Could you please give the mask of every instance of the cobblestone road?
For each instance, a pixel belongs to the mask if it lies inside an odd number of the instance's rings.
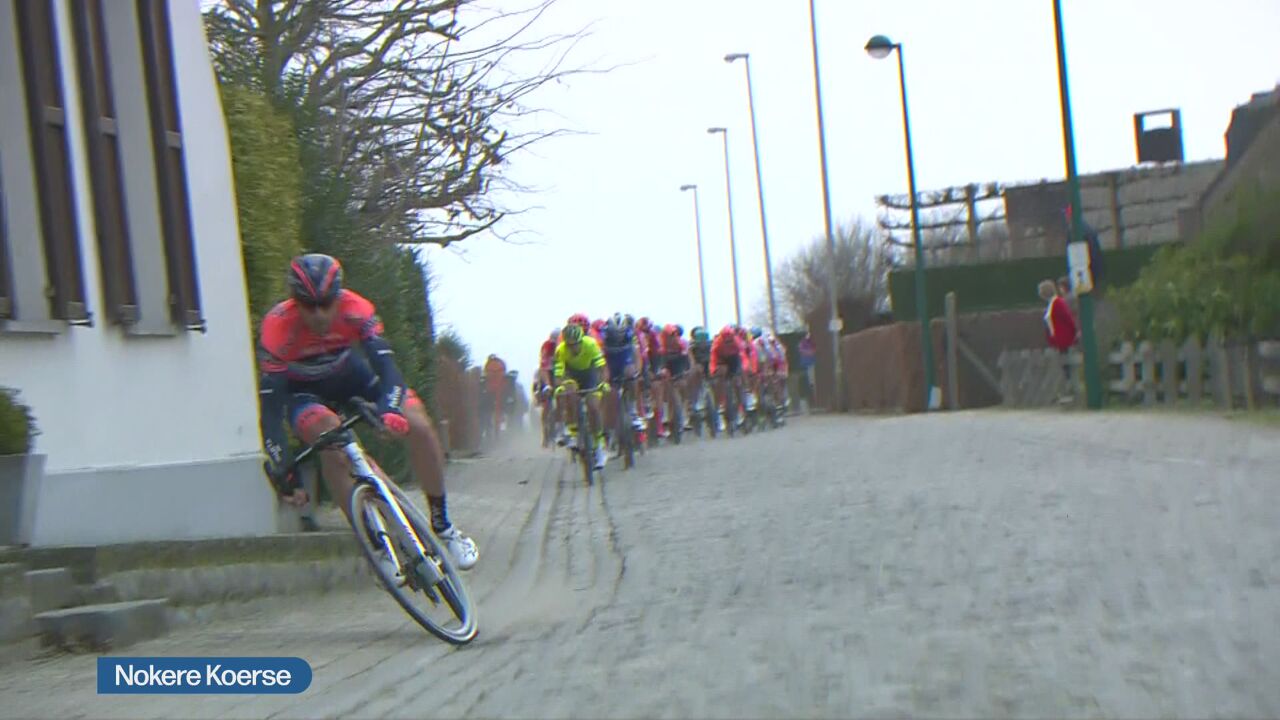
[[[268,602],[244,614],[129,648],[128,655],[298,655],[316,669],[311,689],[297,697],[97,697],[93,657],[73,656],[8,667],[0,681],[0,717],[342,717],[1101,717],[1278,717],[1280,706],[1280,432],[1226,421],[1165,416],[976,412],[881,419],[832,417],[797,420],[781,432],[659,449],[628,474],[611,465],[603,486],[584,488],[559,454],[528,447],[458,467],[451,492],[454,517],[481,542],[482,562],[468,577],[480,604],[481,636],[468,648],[449,649],[412,625],[390,599],[376,590]]]

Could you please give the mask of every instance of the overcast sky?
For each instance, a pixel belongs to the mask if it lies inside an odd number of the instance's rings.
[[[539,208],[509,221],[506,231],[520,231],[519,246],[481,235],[466,241],[461,251],[432,249],[427,253],[436,281],[432,299],[439,326],[452,326],[468,342],[477,361],[496,352],[527,382],[541,341],[574,311],[600,317],[618,310],[693,327],[701,318],[692,194],[678,191],[685,182],[699,184],[708,311],[713,328],[734,320],[734,310],[722,140],[705,132],[711,125],[728,127],[734,217],[744,322],[764,299],[765,275],[744,67],[722,61],[727,52],[750,52],[771,254],[775,265],[823,231],[823,216],[808,8],[805,0],[561,0],[539,26],[542,33],[564,32],[597,23],[575,55],[579,62],[629,65],[604,75],[580,76],[544,90],[533,102],[558,114],[544,120],[589,133],[556,139],[512,159],[511,176],[538,191],[511,202]],[[1034,180],[1064,175],[1051,0],[900,0],[876,2],[817,0],[818,32],[834,221],[874,217],[876,194],[907,192],[896,60],[871,60],[862,49],[868,37],[880,32],[904,44],[918,187],[924,190],[969,182]],[[1280,82],[1280,0],[1063,0],[1078,163],[1082,173],[1134,165],[1133,112],[1181,107],[1187,161],[1223,157],[1223,138],[1233,107]]]

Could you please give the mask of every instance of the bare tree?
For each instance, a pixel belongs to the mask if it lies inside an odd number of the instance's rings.
[[[888,273],[895,265],[892,251],[876,228],[857,219],[850,225],[840,225],[834,230],[837,292],[842,301],[860,300],[873,310],[883,309],[888,303]],[[826,302],[829,264],[825,238],[816,238],[781,264],[774,272],[775,285],[780,313],[779,331],[803,328],[804,318]]]
[[[210,48],[221,80],[254,86],[280,103],[296,108],[305,125],[306,139],[324,153],[326,168],[351,186],[351,212],[364,230],[392,231],[399,242],[449,244],[494,227],[510,210],[498,205],[492,191],[507,182],[500,170],[513,154],[565,130],[532,127],[528,119],[539,112],[528,101],[537,89],[572,74],[597,71],[567,67],[567,55],[586,32],[535,36],[531,31],[556,0],[532,0],[536,4],[521,11],[488,10],[474,0],[222,0],[205,13]],[[515,60],[542,63],[537,72],[523,74],[512,71]]]

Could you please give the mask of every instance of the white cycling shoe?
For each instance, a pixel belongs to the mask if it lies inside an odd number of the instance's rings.
[[[464,534],[454,525],[446,530],[436,533],[437,538],[444,543],[459,570],[469,570],[476,565],[479,555],[476,543],[469,537]]]

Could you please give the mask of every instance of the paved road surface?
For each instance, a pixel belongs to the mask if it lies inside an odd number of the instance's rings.
[[[481,638],[456,651],[427,637],[376,590],[271,603],[242,618],[191,629],[129,649],[130,655],[299,655],[317,671],[311,689],[299,697],[97,697],[92,657],[65,657],[9,669],[0,679],[0,717],[726,717],[1280,717],[1280,432],[1216,420],[1152,416],[979,412],[926,417],[804,419],[771,434],[659,450],[628,475],[612,467],[603,488],[585,489],[559,455],[524,447],[458,469],[453,492],[454,517],[482,542],[482,563],[469,577],[481,604]]]

